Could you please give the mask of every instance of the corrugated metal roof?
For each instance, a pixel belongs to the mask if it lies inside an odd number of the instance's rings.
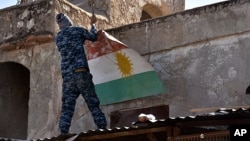
[[[222,108],[213,112],[205,114],[202,114],[194,116],[187,116],[171,117],[167,119],[159,119],[153,122],[136,122],[132,123],[130,127],[118,127],[111,129],[106,129],[88,130],[88,131],[77,134],[72,133],[68,135],[64,136],[59,136],[50,138],[38,139],[33,140],[36,141],[48,141],[61,140],[76,136],[79,138],[89,137],[94,136],[101,135],[105,135],[119,133],[121,134],[128,131],[130,132],[142,130],[147,131],[148,128],[150,131],[154,131],[150,129],[157,129],[158,129],[169,126],[201,126],[205,125],[208,126],[223,125],[244,124],[250,124],[250,108],[246,109],[245,108],[233,109],[228,109]],[[3,139],[6,140],[12,140],[10,139]]]

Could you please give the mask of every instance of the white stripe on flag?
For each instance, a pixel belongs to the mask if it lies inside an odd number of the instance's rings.
[[[132,75],[154,70],[151,65],[142,58],[139,53],[138,53],[132,49],[126,48],[127,49],[123,49],[116,52],[113,52],[97,58],[89,60],[89,64],[90,70],[93,75],[93,80],[94,84],[98,84],[122,78],[122,73],[120,72],[118,63],[116,58],[115,55],[118,52],[125,55],[131,63],[132,69]]]

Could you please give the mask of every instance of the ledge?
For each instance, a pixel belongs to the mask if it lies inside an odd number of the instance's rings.
[[[20,39],[15,41],[4,43],[0,45],[0,51],[7,51],[16,50],[29,47],[49,42],[54,41],[54,39],[53,35],[49,34],[45,34],[43,35],[32,35],[27,37],[23,39]]]

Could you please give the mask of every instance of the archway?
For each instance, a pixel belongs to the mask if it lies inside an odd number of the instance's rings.
[[[28,69],[22,65],[17,63],[11,62],[7,62],[3,63],[0,63],[0,110],[1,114],[0,119],[0,137],[12,138],[19,139],[26,139],[27,137],[28,119],[28,109],[30,78],[30,73]]]
[[[140,21],[149,20],[147,19],[152,19],[152,17],[144,10],[143,9],[142,14],[140,20]]]
[[[158,17],[166,15],[171,13],[171,12],[167,6],[166,4],[160,5],[162,6],[158,6],[151,4],[145,4],[143,7],[141,15],[140,21],[142,21]]]

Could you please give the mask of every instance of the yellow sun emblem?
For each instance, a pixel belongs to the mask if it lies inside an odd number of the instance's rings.
[[[117,63],[118,69],[119,69],[122,76],[123,77],[128,77],[132,75],[133,73],[133,69],[131,61],[126,55],[126,54],[121,52],[117,52],[115,55],[115,56]]]

